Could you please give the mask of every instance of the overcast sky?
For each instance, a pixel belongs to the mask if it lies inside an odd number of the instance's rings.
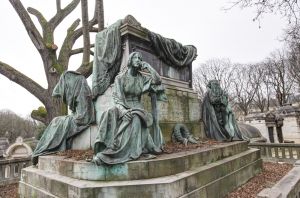
[[[270,15],[266,15],[261,22],[261,29],[258,23],[251,21],[255,14],[254,10],[249,9],[243,10],[236,8],[226,12],[222,8],[230,6],[229,0],[184,0],[104,0],[105,18],[105,25],[109,25],[129,14],[133,15],[143,26],[152,31],[160,34],[166,37],[175,39],[185,45],[191,44],[197,47],[198,51],[198,56],[193,65],[194,68],[209,59],[214,58],[229,58],[232,62],[247,63],[261,61],[270,54],[273,50],[281,48],[283,44],[278,40],[281,38],[285,24],[283,20],[278,16]],[[0,61],[4,62],[16,68],[46,88],[47,84],[45,78],[41,60],[29,37],[15,11],[8,1],[1,1],[0,6],[0,41],[1,45],[0,50]],[[9,109],[22,116],[28,116],[32,110],[37,108],[42,105],[37,99],[24,89],[0,74],[0,109]],[[41,11],[47,19],[53,16],[55,9],[55,0],[22,0],[25,7],[34,7]],[[55,36],[56,44],[60,44],[66,33],[65,29],[73,22],[75,18],[80,18],[79,6],[75,13],[57,29]],[[76,58],[71,64],[78,65]],[[90,8],[95,4],[90,0]],[[94,37],[92,37],[90,42],[94,42]],[[64,0],[62,2],[67,3],[70,1]]]

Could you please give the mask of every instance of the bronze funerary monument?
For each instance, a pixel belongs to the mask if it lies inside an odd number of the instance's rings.
[[[261,171],[262,165],[259,150],[248,148],[247,141],[221,142],[204,149],[198,149],[168,154],[163,153],[165,143],[171,142],[173,128],[178,124],[183,128],[188,128],[192,136],[196,139],[206,138],[201,120],[201,105],[192,87],[192,63],[197,54],[195,46],[185,46],[174,40],[165,38],[144,28],[133,16],[127,16],[96,35],[92,88],[87,87],[86,80],[81,78],[80,74],[72,72],[64,73],[54,95],[62,97],[75,113],[64,117],[60,117],[51,122],[33,154],[35,166],[28,167],[23,169],[19,188],[20,197],[71,197],[75,198],[102,197],[106,198],[117,197],[171,198],[176,197],[222,197]],[[93,159],[78,161],[53,154],[67,149],[82,150],[94,149]],[[188,140],[193,143],[198,143],[193,139]],[[67,93],[71,89],[77,91]]]

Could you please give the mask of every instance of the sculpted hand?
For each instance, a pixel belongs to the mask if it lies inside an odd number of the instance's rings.
[[[132,118],[133,117],[131,113],[132,110],[130,109],[128,110],[126,110],[125,114],[124,114],[122,119],[125,120],[130,121]]]
[[[149,67],[151,67],[150,64],[149,64],[146,62],[142,62],[141,65],[141,69],[144,70],[148,70],[149,72]]]

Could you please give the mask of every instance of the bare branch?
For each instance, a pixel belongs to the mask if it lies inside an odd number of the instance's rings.
[[[61,10],[61,0],[56,0],[57,13],[58,12],[62,11]]]
[[[43,42],[43,40],[41,36],[31,19],[26,10],[20,1],[21,0],[9,0],[12,5],[19,16],[19,17],[23,23],[29,36],[33,43],[40,53],[41,53],[42,50],[46,48]]]
[[[98,30],[99,32],[103,30],[104,28],[104,9],[103,0],[96,0],[95,11],[95,16],[97,16],[98,28]]]
[[[80,1],[81,0],[74,0],[63,9],[62,10],[58,10],[57,14],[51,19],[50,19],[49,23],[51,24],[52,28],[53,29],[54,29],[61,23],[63,19],[67,16],[76,8]]]
[[[59,64],[63,66],[65,70],[67,70],[69,61],[71,55],[71,51],[73,47],[75,40],[73,39],[74,35],[74,33],[75,29],[79,26],[80,22],[80,19],[76,19],[78,20],[74,21],[72,25],[68,28],[67,35],[61,47],[61,49],[59,53],[58,60]]]
[[[88,24],[89,30],[89,32],[98,32],[98,28],[92,27],[97,24],[97,21],[94,19],[93,19],[89,21],[89,26]],[[83,35],[82,28],[80,28],[76,30],[74,34],[74,38],[73,38],[74,40],[74,44],[75,42],[79,37]]]
[[[71,51],[70,55],[75,55],[81,53],[83,53],[84,48],[77,48],[79,49],[75,49]],[[94,55],[94,52],[92,51],[90,51],[90,55]],[[90,47],[92,47],[90,48],[94,47],[94,45],[93,43]]]
[[[27,90],[35,96],[43,103],[45,102],[45,98],[43,98],[47,95],[45,94],[46,90],[37,83],[30,78],[15,69],[9,65],[0,61],[0,73],[12,81],[18,84]]]
[[[29,7],[28,9],[27,7],[27,11],[31,14],[37,17],[37,18],[39,22],[42,27],[43,30],[46,29],[47,23],[47,21],[41,13],[42,12],[40,12],[37,10],[33,8]]]
[[[87,65],[83,65],[83,63],[76,71],[80,73],[87,78],[88,77],[92,74],[93,61],[91,62]]]
[[[230,3],[232,4],[229,9],[228,7],[226,10],[231,9],[234,7],[238,6],[244,9],[245,8],[255,8],[256,10],[256,15],[253,20],[257,20],[260,21],[263,15],[270,13],[275,13],[275,14],[279,13],[282,16],[291,24],[296,24],[298,23],[299,13],[300,12],[299,3],[297,0],[234,0],[234,1]]]
[[[81,0],[82,16],[82,23],[83,39],[83,43],[84,47],[83,48],[83,55],[82,64],[86,65],[89,64],[90,58],[90,39],[89,35],[88,18],[88,5],[87,0]]]

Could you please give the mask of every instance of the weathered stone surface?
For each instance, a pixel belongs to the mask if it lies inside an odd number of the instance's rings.
[[[199,150],[170,154],[150,160],[140,160],[128,162],[128,163],[111,166],[96,166],[95,164],[83,161],[77,161],[70,159],[64,159],[60,156],[41,156],[39,160],[39,169],[65,176],[79,179],[94,180],[104,180],[108,181],[123,180],[131,180],[153,178],[171,175],[186,171],[193,168],[196,168],[203,165],[238,154],[247,150],[247,142],[233,142],[221,145],[214,145],[213,147],[203,151]],[[256,152],[255,155],[246,155],[251,159],[246,159],[242,162],[238,162],[242,165],[258,157]]]
[[[168,102],[158,102],[158,114],[160,122],[159,124],[166,142],[171,142],[171,135],[174,127],[178,122],[185,124],[190,130],[194,137],[198,137],[202,138],[205,137],[203,130],[203,126],[200,120],[200,105],[195,93],[182,90],[178,91],[174,89],[170,89],[166,88],[166,93],[168,97]],[[81,133],[81,134],[74,138],[73,143],[72,149],[89,149],[93,147],[94,141],[97,134],[97,125],[93,125],[88,129]],[[113,86],[111,86],[105,93],[104,95],[98,97],[97,101],[95,102],[96,116],[97,124],[99,121],[100,117],[104,111],[108,109],[113,106],[112,93]],[[151,104],[149,95],[143,95],[143,104],[145,108],[148,112],[151,112]],[[83,141],[85,143],[78,143]],[[182,94],[180,97],[180,92]]]
[[[298,197],[300,192],[300,168],[299,164],[300,161],[297,161],[294,166],[294,168],[289,171],[287,175],[286,175],[278,182],[271,188],[266,188],[261,191],[258,195],[259,198],[279,198],[283,197],[292,198]]]
[[[122,37],[123,51],[121,67],[121,71],[127,64],[129,54],[134,51],[140,52],[143,56],[143,60],[147,62],[161,75],[163,84],[166,88],[166,92],[169,102],[159,102],[158,107],[158,115],[161,129],[166,142],[170,141],[172,131],[176,123],[182,123],[188,126],[194,137],[204,137],[203,127],[201,127],[200,108],[200,103],[196,94],[191,87],[192,74],[191,65],[189,65],[179,68],[174,67],[165,63],[155,54],[143,29],[140,29],[136,26],[132,26],[126,23],[120,28]],[[101,116],[104,111],[113,106],[112,93],[113,85],[111,85],[105,92],[104,94],[98,97],[95,103],[96,115],[96,120],[98,124]],[[150,99],[146,94],[143,98],[143,103],[147,111],[151,113],[151,106]],[[97,130],[88,130],[82,133],[87,133],[91,132],[90,136],[94,137]],[[74,139],[75,143],[77,139],[81,139],[84,136],[84,140],[90,135],[81,135]],[[80,146],[80,148],[89,148],[91,147]],[[73,148],[78,148],[78,146],[73,146]]]
[[[153,197],[157,198],[162,197],[196,197],[199,195],[204,195],[208,197],[222,197],[231,190],[249,179],[260,171],[262,162],[259,158],[259,152],[255,148],[241,153],[215,162],[173,175],[157,178],[126,181],[112,181],[108,182],[80,180],[48,172],[30,167],[23,170],[23,175],[20,189],[21,193],[32,193],[28,190],[24,190],[30,185],[34,186],[40,190],[40,192],[45,191],[55,196],[62,197],[121,197]],[[23,197],[31,197],[31,194],[22,194]],[[257,156],[255,157],[246,157],[249,155]],[[245,179],[240,180],[242,174]]]

